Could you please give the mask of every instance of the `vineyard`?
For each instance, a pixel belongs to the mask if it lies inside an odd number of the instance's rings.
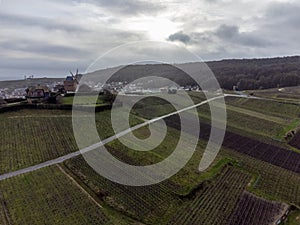
[[[105,225],[110,224],[109,219],[104,213],[100,207],[93,202],[77,187],[56,167],[51,167],[21,176],[16,177],[0,182],[0,190],[1,208],[0,218],[1,224],[7,225],[11,224],[18,225],[30,224],[31,225],[74,224],[74,225],[93,224]]]
[[[259,160],[261,160],[272,164],[300,174],[300,154],[297,153],[290,150],[275,146],[264,143],[263,142],[228,131],[227,130],[224,139],[223,146],[232,149],[241,153],[246,154]],[[205,140],[209,139],[211,127],[207,124],[201,123],[201,127],[200,138]],[[170,117],[166,119],[168,121],[168,125],[176,129],[180,130],[180,125],[176,117]]]
[[[259,195],[266,198],[274,199],[300,206],[300,185],[299,187],[300,179],[300,175],[298,174],[266,162],[257,160],[254,158],[236,151],[224,149],[221,154],[227,157],[231,157],[238,160],[241,167],[252,173],[256,176],[256,179],[252,186],[250,190]]]
[[[209,184],[204,186],[203,189],[196,193],[196,195],[192,201],[187,202],[185,206],[181,208],[171,220],[168,224],[171,225],[181,225],[204,224],[202,225],[212,224],[216,225],[224,223],[233,210],[240,196],[248,183],[250,182],[251,176],[250,176],[239,171],[232,167],[228,166],[223,169],[221,174],[213,181]]]
[[[246,154],[252,157],[269,163],[300,174],[300,154],[290,150],[271,145],[246,137],[230,132],[226,132],[225,139],[224,138],[223,146],[230,148],[241,153]]]
[[[248,222],[255,220],[256,215],[264,215],[264,221],[273,221],[275,216],[279,218],[285,205],[264,200],[254,196],[246,199],[243,193],[250,182],[251,176],[232,166],[228,165],[223,168],[215,178],[205,181],[199,184],[192,192],[185,196],[180,196],[174,193],[174,186],[168,181],[157,185],[146,187],[128,187],[114,183],[100,176],[91,169],[80,156],[72,160],[68,160],[65,164],[69,170],[94,192],[107,204],[115,209],[147,224],[199,224],[252,224]],[[253,211],[248,217],[237,218],[242,203],[246,207],[253,207],[259,211]],[[261,211],[261,214],[255,214]]]
[[[226,133],[221,151],[208,171],[199,173],[198,166],[211,131],[210,125],[201,122],[200,139],[194,155],[184,168],[168,180],[156,185],[141,187],[130,187],[114,183],[97,174],[84,160],[81,156],[68,160],[58,166],[53,166],[23,175],[0,181],[0,224],[8,225],[13,224],[73,224],[147,224],[192,225],[196,224],[231,225],[274,224],[286,210],[289,205],[300,206],[300,154],[284,148],[270,139],[287,123],[299,116],[299,108],[292,104],[264,101],[255,107],[257,100],[229,98],[228,119],[230,129]],[[0,174],[34,165],[78,150],[73,136],[71,112],[52,110],[22,110],[20,111],[0,114],[0,126],[4,128],[0,132],[2,138],[0,148]],[[181,127],[178,115],[165,119],[168,128],[167,135],[161,144],[151,152],[141,152],[130,150],[118,140],[108,143],[107,147],[110,153],[120,160],[132,165],[149,165],[160,161],[169,156],[177,144]],[[142,102],[136,105],[133,111],[136,115],[150,118],[172,111],[165,103],[155,99],[153,111]],[[96,121],[98,132],[102,139],[114,135],[110,120],[110,111],[96,113]],[[135,136],[146,138],[149,134],[149,129],[145,127],[134,131]],[[199,109],[199,116],[208,122],[209,109],[207,105]],[[299,134],[288,144],[299,148]],[[140,119],[132,115],[130,121],[132,125],[140,123]],[[203,96],[191,93],[192,98],[196,101],[202,100]],[[243,135],[248,132],[254,136]]]
[[[78,150],[75,139],[73,135],[72,120],[71,112],[67,111],[49,110],[25,110],[16,112],[0,114],[0,127],[5,129],[0,130],[1,137],[5,137],[1,140],[0,151],[0,174],[31,166],[39,163],[59,157]],[[100,138],[106,138],[113,135],[114,133],[110,123],[110,111],[104,111],[102,112],[96,113],[96,123]],[[134,117],[133,116],[131,120],[132,124],[136,124],[141,121]]]
[[[271,139],[280,140],[284,140],[286,132],[294,128],[293,125],[298,119],[297,111],[300,115],[300,109],[295,105],[276,102],[272,102],[264,100],[245,99],[226,97],[225,99],[227,104],[226,108],[227,112],[227,129],[233,132],[238,133],[244,136],[249,136],[262,141],[270,141]],[[167,102],[162,100],[157,97],[149,97],[144,100],[136,104],[132,111],[132,113],[147,119],[154,118],[174,111],[174,107]],[[208,103],[197,108],[199,116],[202,120],[208,123],[210,122],[210,108]],[[203,94],[198,92],[191,92],[189,94],[196,104],[203,99]],[[256,103],[262,106],[262,108],[253,107]],[[276,108],[276,106],[280,106],[282,108]],[[263,109],[263,105],[267,106]],[[273,110],[269,112],[267,109]]]
[[[275,202],[268,201],[257,197],[247,192],[244,192],[241,197],[236,208],[230,217],[226,225],[251,225],[255,224],[264,225],[275,224],[280,219],[280,215],[284,215],[284,214],[288,207],[287,205]]]
[[[155,224],[159,221],[156,220],[165,220],[173,210],[172,206],[177,203],[181,199],[176,199],[170,190],[171,184],[168,185],[160,184],[150,186],[134,187],[121,185],[108,180],[98,174],[86,163],[82,157],[78,157],[65,162],[65,166],[96,194],[101,199],[110,206],[134,218],[147,223]]]
[[[226,123],[227,121],[227,130],[235,131],[242,135],[254,137],[263,140],[267,140],[271,138],[276,137],[281,134],[284,127],[286,127],[290,120],[292,121],[292,119],[283,116],[279,117],[280,116],[269,115],[262,112],[258,112],[253,109],[249,109],[241,107],[234,106],[227,104],[226,106],[227,118]],[[197,108],[200,119],[204,122],[210,123],[210,109],[209,105],[205,104]],[[280,137],[283,138],[284,134]]]
[[[264,100],[250,99],[240,98],[228,97],[225,99],[227,104],[238,107],[247,109],[253,111],[263,113],[263,114],[277,117],[282,118],[288,118],[290,119],[299,118],[300,113],[300,109],[299,105],[293,104],[287,102],[277,101]]]
[[[77,150],[75,140],[72,134],[71,117],[66,116],[52,117],[40,117],[37,116],[33,117],[16,117],[1,119],[0,124],[1,128],[6,128],[0,130],[0,135],[5,138],[1,140],[0,151],[0,174],[29,166],[64,155]]]

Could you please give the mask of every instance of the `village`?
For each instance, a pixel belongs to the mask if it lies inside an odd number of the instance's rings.
[[[193,86],[191,85],[183,87],[176,86],[152,87],[153,88],[147,87],[142,83],[132,83],[128,84],[127,82],[112,82],[103,84],[99,83],[96,84],[92,82],[81,84],[80,85],[80,81],[83,75],[78,73],[78,69],[75,74],[71,72],[65,79],[60,82],[58,81],[39,83],[35,85],[24,88],[19,88],[9,89],[8,87],[4,88],[0,88],[0,105],[5,105],[10,103],[25,102],[30,104],[39,103],[60,103],[60,99],[65,96],[73,95],[77,92],[84,93],[98,93],[102,94],[107,93],[114,95],[120,94],[121,95],[137,95],[166,94],[175,94],[179,91],[199,91],[200,89],[197,85]],[[33,80],[35,79],[31,76],[27,78],[25,76],[25,80]]]

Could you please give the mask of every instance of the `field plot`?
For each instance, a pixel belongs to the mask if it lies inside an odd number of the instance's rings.
[[[188,202],[185,206],[181,208],[171,220],[168,224],[171,225],[190,225],[197,224],[197,225],[204,224],[202,225],[212,224],[216,225],[223,224],[227,220],[234,208],[240,196],[247,185],[250,182],[251,176],[244,173],[232,167],[228,166],[223,169],[221,176],[220,175],[214,180],[197,193],[193,200]]]
[[[235,128],[244,132],[252,133],[259,136],[264,137],[271,138],[277,136],[289,122],[288,119],[267,115],[250,110],[243,109],[227,105],[227,123],[229,127]]]
[[[281,134],[285,127],[293,121],[292,119],[283,117],[274,116],[266,114],[252,110],[234,106],[228,104],[226,105],[227,117],[227,129],[233,131],[237,131],[241,134],[247,136],[254,137],[258,138],[262,140],[267,140],[276,137]],[[210,108],[208,103],[197,108],[200,119],[205,122],[210,123],[210,119],[211,117],[210,112]],[[283,139],[284,135],[283,133],[281,138]]]
[[[257,197],[247,192],[244,192],[241,197],[234,211],[230,217],[226,225],[251,225],[255,224],[264,225],[276,224],[279,218],[284,214],[288,207],[287,205],[276,202],[268,201]]]
[[[239,98],[232,97],[228,97],[225,99],[227,104],[234,106],[243,108],[258,112],[263,113],[266,115],[274,116],[284,118],[291,118],[289,119],[299,118],[300,112],[300,108],[298,104],[294,104],[286,102],[275,101],[269,100],[263,100]]]
[[[283,168],[300,174],[300,154],[290,150],[271,145],[255,140],[251,138],[241,136],[237,134],[230,132],[226,132],[225,138],[223,144],[223,146],[248,155],[252,157],[269,163]]]
[[[104,200],[106,204],[126,214],[127,215],[144,222],[152,224],[159,224],[158,221],[165,220],[173,210],[172,206],[180,199],[176,199],[175,197],[165,185],[161,184],[139,187],[133,187],[121,185],[110,181],[99,175],[86,163],[82,157],[78,157],[65,162],[66,167],[94,192],[95,192],[100,199]]]
[[[300,100],[300,87],[298,86],[294,87],[287,87],[278,89],[278,88],[273,89],[259,90],[252,91],[252,93],[256,96],[268,98],[279,99],[294,101]]]
[[[288,133],[299,125],[300,121],[300,109],[299,105],[290,103],[258,99],[250,99],[231,97],[226,97],[227,123],[227,130],[246,136],[251,137],[255,139],[280,145],[287,142],[285,138]],[[210,109],[208,105],[203,105],[198,108],[199,117],[203,120],[209,123],[210,121]]]
[[[252,173],[256,178],[251,187],[250,186],[250,191],[258,195],[268,199],[280,201],[295,205],[299,207],[300,205],[300,175],[296,173],[290,171],[263,161],[260,161],[254,158],[244,154],[238,152],[233,150],[224,149],[221,154],[224,156],[234,158],[238,160],[241,167]]]
[[[229,131],[226,131],[225,138],[224,136],[223,146],[248,155],[255,158],[272,164],[286,169],[300,174],[300,154],[297,153],[290,150],[267,144],[257,140],[247,137],[239,135]],[[201,129],[199,137],[205,140],[208,140],[210,134],[211,126],[207,124],[201,123]],[[180,125],[175,117],[170,117],[166,119],[168,121],[168,125],[176,129],[180,130]]]
[[[264,141],[273,139],[280,140],[284,140],[286,133],[293,129],[297,121],[299,121],[298,115],[294,112],[300,112],[299,108],[295,105],[263,100],[245,99],[226,97],[225,99],[227,103],[227,121],[228,129],[234,132],[238,132],[243,135],[253,137]],[[152,118],[172,112],[174,109],[169,103],[160,99],[153,97],[148,97],[134,106],[132,112],[147,119]],[[198,107],[198,111],[199,117],[206,122],[210,123],[210,108],[208,104]],[[197,92],[190,92],[190,94],[196,103],[205,100],[201,94]],[[262,108],[265,104],[269,110],[273,110],[271,113],[263,109],[257,109],[253,105],[257,102]],[[275,108],[274,106],[282,105],[280,109]]]
[[[5,224],[24,225],[37,225],[68,224],[76,225],[89,224],[110,224],[108,217],[103,212],[101,208],[92,201],[59,170],[57,166],[47,168],[28,174],[16,177],[0,182],[1,198],[2,202],[1,207],[2,214],[6,212]]]
[[[78,94],[76,97],[77,104],[86,105],[86,104],[94,101],[95,96],[91,95],[82,95]],[[74,101],[74,96],[67,96],[63,98],[63,104],[72,105]],[[100,96],[97,98],[96,105],[104,105],[105,103],[103,99]]]
[[[0,130],[0,134],[3,139],[1,140],[0,151],[0,172],[1,174],[6,172],[22,168],[64,155],[77,150],[75,143],[75,140],[72,134],[71,117],[61,115],[59,116],[52,116],[46,117],[40,116],[26,117],[28,116],[20,117],[4,118],[0,120],[0,127],[6,128]]]
[[[0,114],[0,127],[5,129],[0,130],[1,139],[0,152],[0,174],[2,174],[27,167],[65,155],[78,150],[73,133],[71,111],[47,110],[23,110],[17,112]],[[110,121],[110,111],[104,111],[102,112],[96,113],[96,123],[99,134],[101,138],[106,138],[114,134]],[[136,124],[140,122],[136,117],[132,117],[131,120],[132,124]]]
[[[164,182],[164,185],[170,187],[170,191],[180,195],[184,195],[188,193],[197,185],[204,180],[209,178],[215,175],[223,166],[232,161],[231,159],[222,158],[218,156],[211,166],[210,169],[203,173],[199,173],[198,167],[207,143],[200,139],[194,153],[192,157],[182,169],[175,175],[169,178],[168,182]],[[128,164],[133,165],[151,165],[160,162],[170,156],[170,155],[175,149],[177,144],[180,137],[180,133],[178,130],[168,127],[166,136],[164,140],[154,149],[150,151],[144,152],[139,151],[135,151],[125,146],[119,141],[114,141],[110,143],[106,146],[109,152],[114,156],[120,160]],[[149,134],[149,129],[147,127],[136,130],[134,133],[137,137],[143,138]],[[190,139],[187,134],[187,138],[180,139],[185,142],[184,146],[188,147]],[[152,135],[156,132],[153,130]],[[137,149],[140,145],[136,145]]]

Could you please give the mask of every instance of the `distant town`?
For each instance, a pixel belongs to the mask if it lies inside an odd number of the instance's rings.
[[[146,89],[144,83],[133,83],[129,84],[126,81],[105,83],[106,84],[90,82],[79,85],[79,83],[83,75],[78,73],[78,69],[75,74],[71,72],[65,79],[52,80],[45,77],[41,79],[43,81],[36,84],[37,79],[39,82],[41,78],[35,78],[32,76],[24,77],[25,84],[21,87],[14,88],[8,87],[0,87],[0,105],[22,101],[26,101],[29,103],[57,103],[57,99],[63,96],[73,94],[77,91],[84,93],[96,92],[101,93],[108,93],[115,95],[119,94],[122,95],[140,95],[164,93],[171,94],[175,94],[179,91],[183,90],[188,91],[199,91],[200,88],[196,85],[188,85],[183,87],[177,86],[168,86],[152,88],[147,87]],[[27,81],[30,81],[35,84],[26,86]]]

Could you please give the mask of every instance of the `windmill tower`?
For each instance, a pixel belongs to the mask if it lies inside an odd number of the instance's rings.
[[[69,92],[74,93],[76,90],[79,82],[78,82],[77,78],[79,74],[78,75],[78,71],[79,73],[78,68],[75,75],[70,71],[71,76],[67,76],[65,81],[64,82],[64,88],[66,92]]]

